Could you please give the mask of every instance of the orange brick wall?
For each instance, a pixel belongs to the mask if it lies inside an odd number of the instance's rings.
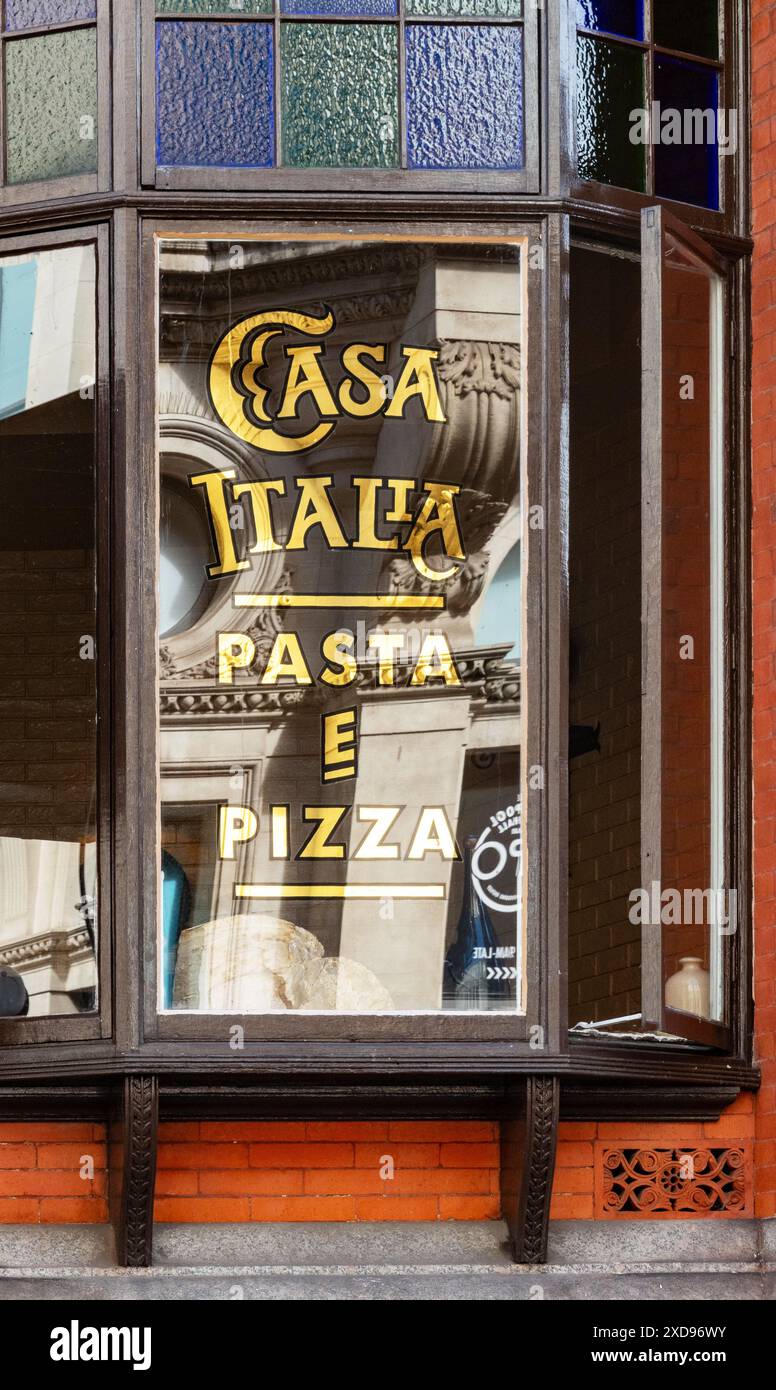
[[[752,25],[753,45],[753,200],[756,246],[753,289],[753,468],[754,862],[754,892],[756,1047],[763,1083],[757,1099],[755,1212],[762,1217],[776,1217],[776,470],[776,104],[776,4],[771,0],[754,0]]]
[[[105,1127],[101,1125],[58,1123],[47,1124],[1,1123],[0,1128],[0,1224],[77,1223],[98,1223],[107,1221]],[[92,1159],[91,1170],[84,1160]]]
[[[168,1123],[161,1126],[155,1219],[162,1221],[336,1221],[488,1219],[500,1215],[497,1126],[487,1123],[425,1123],[415,1122]],[[380,1176],[387,1171],[386,1158],[393,1161],[393,1178]]]

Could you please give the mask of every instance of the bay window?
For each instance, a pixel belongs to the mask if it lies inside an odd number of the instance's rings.
[[[12,1113],[112,1113],[118,1204],[141,1234],[125,1259],[149,1260],[155,1115],[399,1115],[496,1116],[503,1121],[503,1196],[520,1258],[542,1258],[557,1118],[711,1111],[757,1083],[750,1042],[747,450],[748,220],[742,6],[708,6],[689,34],[675,6],[648,4],[424,3],[74,3],[57,15],[21,3],[3,6],[5,160],[0,203],[0,1053]],[[696,109],[696,82],[738,142],[704,141],[685,153],[654,143],[654,100]],[[54,50],[67,103],[85,119],[56,150],[17,82],[20,62],[44,85]],[[647,111],[646,145],[628,137],[638,110]]]

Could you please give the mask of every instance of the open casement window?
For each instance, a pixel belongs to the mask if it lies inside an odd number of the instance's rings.
[[[729,1044],[728,951],[736,925],[736,893],[730,891],[726,800],[725,486],[726,324],[726,278],[723,264],[711,248],[657,207],[642,213],[642,787],[641,810],[642,919],[642,1014],[644,1027],[721,1048]]]

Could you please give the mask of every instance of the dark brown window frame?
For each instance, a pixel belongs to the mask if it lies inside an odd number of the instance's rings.
[[[646,56],[645,105],[650,112],[654,86],[652,57],[655,52],[690,59],[720,71],[720,109],[738,112],[737,153],[731,157],[720,156],[720,208],[715,210],[658,197],[651,189],[653,185],[654,147],[647,145],[647,190],[643,193],[581,178],[577,172],[576,136],[576,62],[573,66],[574,78],[570,90],[571,130],[570,140],[569,191],[572,197],[597,206],[637,211],[660,202],[689,225],[711,234],[733,228],[733,221],[748,202],[743,196],[743,182],[746,177],[745,153],[747,138],[744,118],[749,105],[742,99],[747,90],[746,63],[748,56],[748,0],[720,0],[720,60],[716,62],[656,46],[649,36],[643,41],[582,29],[577,25],[575,0],[567,0],[568,31],[566,37],[571,52],[575,54],[578,33],[642,51]]]
[[[547,841],[547,817],[556,813],[554,788],[530,793],[524,832],[527,880],[527,994],[525,1014],[465,1016],[451,1014],[380,1017],[347,1017],[248,1015],[238,1018],[245,1035],[246,1055],[251,1044],[304,1041],[306,1046],[346,1037],[355,1041],[400,1042],[409,1036],[413,1042],[508,1044],[530,1048],[533,1027],[550,1028],[543,994],[545,981],[539,969],[546,877],[541,848]],[[541,635],[543,615],[548,611],[547,578],[541,556],[548,543],[545,537],[562,529],[549,524],[558,502],[546,495],[541,460],[560,415],[543,409],[543,381],[559,379],[546,355],[548,351],[543,304],[545,271],[531,269],[530,251],[538,252],[542,266],[550,263],[550,235],[558,235],[557,219],[551,233],[552,218],[531,222],[481,223],[474,234],[466,225],[424,223],[422,230],[394,226],[389,233],[379,224],[359,231],[358,238],[412,241],[419,237],[436,243],[477,240],[506,240],[526,243],[521,260],[527,337],[536,347],[526,355],[526,426],[524,474],[530,499],[539,499],[548,519],[545,529],[528,532],[532,548],[526,570],[528,576],[526,649],[544,666],[544,654],[555,646]],[[157,342],[157,245],[160,238],[247,240],[259,229],[246,223],[194,221],[181,218],[174,223],[145,221],[143,231],[142,301],[144,308],[143,339]],[[145,1038],[162,1040],[227,1040],[236,1015],[157,1013],[156,961],[146,939],[144,982]],[[546,703],[535,695],[531,674],[522,681],[526,737],[525,766],[550,766]],[[141,774],[143,786],[153,786],[153,802],[147,799],[145,815],[156,823],[156,761]],[[144,915],[155,940],[158,909],[155,892],[144,900]],[[154,459],[154,475],[146,478],[146,488],[158,488],[155,442],[146,432],[143,455]],[[313,233],[328,238],[352,235],[330,221],[317,223]],[[308,224],[285,224],[277,236],[293,240],[295,234],[312,235]],[[143,634],[155,632],[156,606],[141,621]],[[145,535],[148,556],[155,556],[156,536]],[[544,671],[541,678],[544,689],[552,677]],[[271,234],[271,226],[262,228],[262,235]]]

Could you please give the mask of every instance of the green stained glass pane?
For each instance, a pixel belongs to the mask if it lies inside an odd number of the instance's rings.
[[[522,18],[523,0],[407,0],[406,11],[409,16],[471,16],[513,18]]]
[[[97,99],[96,34],[94,29],[80,29],[31,37],[7,43],[5,51],[6,62],[7,182],[14,184],[97,172]]]
[[[283,159],[286,164],[301,167],[395,167],[398,162],[398,67],[396,27],[380,24],[312,24],[284,24],[281,33],[282,122]]]
[[[645,146],[631,135],[638,134],[638,126],[634,124],[634,114],[645,109],[643,50],[578,35],[577,48],[577,148],[578,170],[581,178],[639,191],[645,190]]]
[[[273,0],[156,0],[156,10],[158,14],[199,15],[217,15],[226,17],[235,16],[267,15],[273,13]]]

